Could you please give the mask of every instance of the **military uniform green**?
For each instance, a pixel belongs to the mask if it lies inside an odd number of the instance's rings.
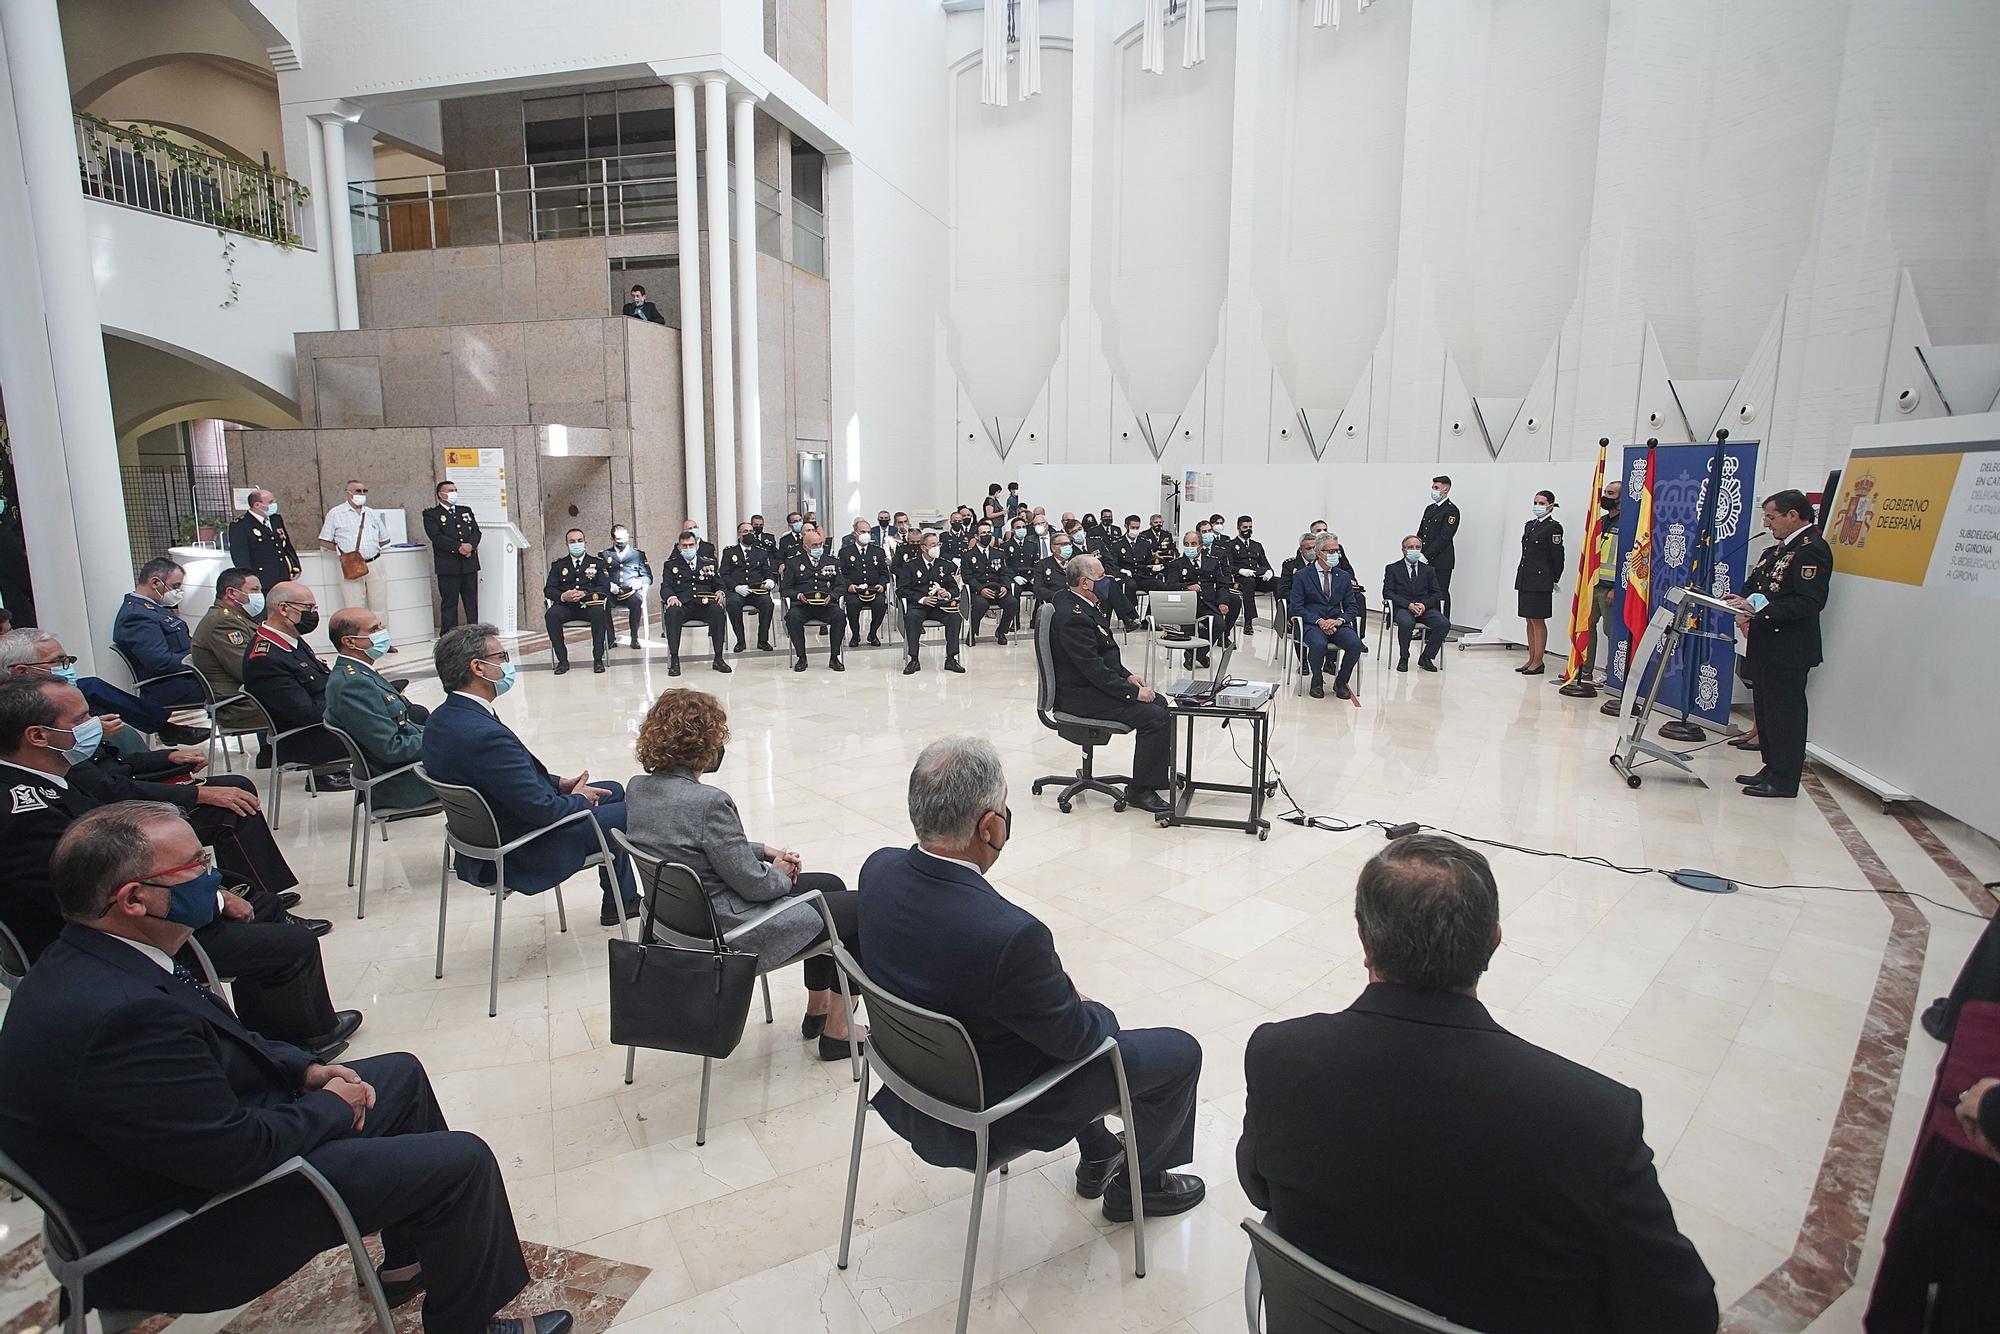
[[[1747,790],[1758,796],[1796,797],[1804,766],[1808,724],[1807,683],[1810,670],[1822,661],[1820,616],[1827,603],[1833,564],[1832,551],[1817,528],[1807,527],[1767,549],[1745,579],[1741,595],[1764,603],[1749,616],[1746,666],[1752,682],[1754,711],[1765,767]]]
[[[733,670],[724,659],[725,613],[722,578],[717,560],[711,555],[703,554],[697,549],[677,549],[662,566],[659,585],[663,622],[670,653],[670,675],[678,675],[681,639],[684,625],[691,620],[707,624],[713,650],[712,669],[725,674]],[[691,551],[695,559],[687,559]]]
[[[421,760],[425,709],[409,703],[400,692],[369,663],[344,654],[336,658],[325,688],[325,721],[350,735],[365,756],[369,775],[377,775]],[[432,791],[413,771],[390,777],[373,790],[377,810],[418,807],[434,799]]]
[[[203,675],[218,700],[242,693],[245,657],[258,624],[241,610],[226,603],[216,601],[205,614],[194,630],[190,661]],[[226,729],[255,728],[263,719],[251,702],[239,700],[218,710],[218,720]]]
[[[426,535],[433,549],[433,566],[439,592],[441,631],[450,629],[460,623],[459,611],[462,604],[465,624],[478,621],[478,585],[480,529],[476,516],[468,505],[434,506],[423,511],[422,517]],[[460,553],[460,545],[470,545],[470,554]]]
[[[795,550],[783,563],[781,571],[781,590],[788,604],[785,621],[794,656],[793,671],[803,672],[806,668],[804,628],[808,622],[819,622],[827,627],[831,643],[829,665],[834,671],[844,671],[841,655],[846,628],[846,619],[840,596],[842,586],[838,561],[822,549],[817,557],[807,550]]]
[[[761,541],[754,531],[747,541],[723,549],[718,563],[725,590],[726,611],[734,636],[734,652],[745,652],[744,610],[746,606],[755,610],[758,617],[757,645],[760,651],[771,651],[771,626],[774,612],[773,593],[777,585],[777,566],[773,555],[774,541]]]
[[[610,584],[608,568],[602,559],[593,555],[563,557],[551,565],[544,585],[544,595],[551,603],[545,613],[545,624],[558,675],[570,667],[562,630],[566,625],[579,620],[587,621],[591,630],[594,670],[602,673],[612,635],[609,604]],[[584,594],[580,600],[564,601],[560,595],[573,589]]]

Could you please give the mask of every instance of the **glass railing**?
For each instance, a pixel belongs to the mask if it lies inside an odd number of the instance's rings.
[[[310,191],[289,177],[173,142],[162,130],[150,135],[78,113],[73,119],[81,187],[87,197],[270,241],[288,247],[301,244],[300,211]]]

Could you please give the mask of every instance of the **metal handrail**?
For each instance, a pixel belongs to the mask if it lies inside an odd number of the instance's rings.
[[[300,210],[308,194],[303,184],[289,177],[235,160],[114,127],[99,118],[76,113],[73,124],[81,188],[87,196],[107,202],[291,246],[301,244]]]
[[[350,183],[349,213],[370,225],[383,250],[396,249],[393,229],[381,225],[392,208],[422,206],[426,223],[423,246],[402,248],[438,248],[440,206],[444,209],[447,229],[454,216],[481,221],[490,200],[493,236],[480,241],[539,240],[578,235],[610,235],[666,229],[678,220],[677,152],[620,157],[602,157],[381,178]],[[510,234],[508,202],[526,201],[525,221],[516,208]]]

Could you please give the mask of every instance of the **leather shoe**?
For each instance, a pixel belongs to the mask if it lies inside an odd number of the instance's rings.
[[[733,674],[733,667],[719,656],[712,660],[711,669],[722,674]]]
[[[377,1275],[388,1305],[393,1308],[404,1304],[425,1291],[425,1279],[420,1267],[416,1267],[415,1272],[408,1277],[400,1279],[386,1278],[386,1270],[378,1268]]]
[[[1409,669],[1409,659],[1406,653],[1399,657],[1396,667],[1396,671],[1400,673],[1406,673]]]
[[[1735,779],[1740,785],[1749,786],[1763,783],[1766,778],[1766,772],[1761,769],[1755,773],[1735,775]]]
[[[792,667],[793,672],[802,673],[807,670],[807,662],[806,658],[802,656],[798,656],[794,660]]]
[[[879,633],[870,633],[867,638],[867,643],[871,646],[879,647],[881,644]]]
[[[959,674],[965,674],[966,670],[960,662],[956,658],[945,661],[944,670]]]
[[[569,663],[564,662],[562,663],[557,663],[552,670],[552,674],[558,676],[567,674],[570,669]]]
[[[851,1054],[850,1044],[847,1038],[833,1038],[822,1033],[817,1038],[817,1058],[823,1062],[831,1062],[848,1060]]]
[[[623,903],[623,913],[625,920],[632,920],[640,917],[642,906],[639,900],[634,899]],[[600,909],[600,925],[606,927],[616,927],[619,923],[619,918],[615,909]]]
[[[491,1320],[487,1327],[488,1334],[567,1334],[573,1327],[573,1319],[568,1311],[556,1310],[537,1314],[526,1319],[509,1318]]]
[[[1756,739],[1739,736],[1730,740],[1726,743],[1729,747],[1749,751],[1761,751],[1761,742]]]
[[[312,785],[315,791],[336,792],[353,791],[349,774],[343,771],[335,771],[315,774],[312,781]]]
[[[605,662],[601,659],[593,662],[593,672],[596,674],[604,674],[607,670]]]
[[[1427,672],[1436,673],[1441,670],[1435,660],[1430,658],[1420,658],[1418,664],[1420,669]]]
[[[845,672],[844,662],[840,659],[836,657],[831,659],[829,663],[830,670],[836,672]]]
[[[287,890],[277,894],[276,898],[279,908],[289,911],[301,902],[302,897],[296,890]]]
[[[164,723],[157,732],[161,740],[177,746],[186,746],[206,741],[210,734],[207,729],[189,727],[171,723]]]
[[[1156,815],[1167,813],[1170,808],[1167,802],[1153,789],[1134,786],[1128,786],[1125,793],[1125,800],[1128,806]]]
[[[1124,1163],[1123,1142],[1122,1136],[1114,1136],[1121,1143],[1118,1152],[1099,1160],[1094,1161],[1079,1159],[1075,1172],[1075,1185],[1077,1196],[1086,1199],[1098,1199],[1104,1194],[1107,1184]]]
[[[1205,1182],[1193,1173],[1163,1173],[1155,1183],[1143,1189],[1143,1201],[1146,1215],[1150,1219],[1176,1215],[1192,1209],[1205,1198]],[[1108,1222],[1130,1222],[1132,1215],[1130,1188],[1122,1172],[1107,1184],[1104,1192],[1102,1211]]]
[[[283,920],[285,924],[303,927],[316,937],[322,937],[330,933],[332,925],[330,920],[300,917],[288,913]]]
[[[1921,1016],[1920,1021],[1923,1030],[1937,1041],[1948,1042],[1952,1034],[1952,1026],[1948,1020],[1949,1006],[1948,998],[1941,997],[1932,1001],[1926,1008]]]
[[[1345,700],[1351,698],[1351,692],[1348,686],[1337,683],[1333,688],[1334,697]]]
[[[825,1013],[820,1014],[808,1014],[803,1016],[801,1024],[801,1038],[808,1041],[813,1040],[821,1036],[824,1030],[827,1017]]]
[[[1309,693],[1312,698],[1324,698],[1325,694],[1324,682],[1316,681],[1311,684],[1309,689]]]
[[[901,673],[905,675],[915,674],[920,671],[920,665],[917,660],[912,659],[907,661]]]
[[[1797,796],[1797,791],[1786,791],[1773,785],[1768,780],[1742,788],[1743,794],[1753,797],[1791,799]]]
[[[335,1027],[328,1033],[309,1039],[304,1045],[320,1064],[329,1063],[342,1052],[363,1021],[363,1012],[356,1010],[337,1011]]]
[[[677,659],[670,661],[668,675],[671,677],[679,677],[681,674],[681,666]]]

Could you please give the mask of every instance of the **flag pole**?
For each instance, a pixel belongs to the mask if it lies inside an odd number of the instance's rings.
[[[1601,437],[1582,549],[1580,555],[1569,620],[1570,649],[1561,683],[1561,693],[1572,698],[1589,698],[1597,696],[1596,688],[1582,678],[1582,665],[1596,631],[1592,616],[1595,584],[1602,565],[1598,551],[1603,529],[1602,498],[1609,437]]]

